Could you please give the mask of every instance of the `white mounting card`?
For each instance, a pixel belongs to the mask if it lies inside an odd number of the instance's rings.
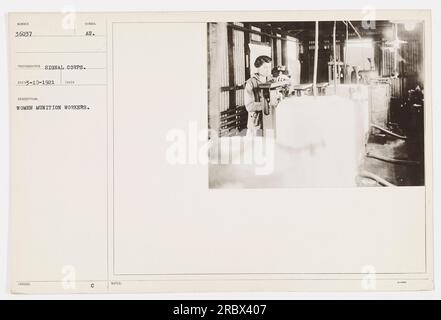
[[[375,21],[367,21],[362,11],[103,13],[10,13],[8,18],[11,143],[11,174],[10,291],[15,293],[178,292],[222,291],[404,291],[433,290],[431,49],[431,11],[376,11]],[[272,67],[288,65],[293,81],[288,96],[275,103],[268,115],[274,128],[257,137],[239,133],[249,121],[247,81],[258,67],[250,59],[250,48],[260,44],[269,51]],[[409,87],[411,80],[424,88],[424,107],[414,103],[410,112],[417,122],[420,110],[424,110],[422,136],[415,125],[405,132],[389,120],[387,129],[396,135],[371,127],[376,88],[386,85],[393,89],[386,96],[392,107],[397,86]],[[333,71],[333,24],[335,20],[339,63],[345,64],[345,31],[351,40],[372,36],[375,49],[372,70],[361,74],[358,83],[328,81],[328,66]],[[398,154],[386,154],[399,164],[371,158],[367,153],[373,138],[388,141],[380,145],[419,151],[402,160]],[[316,21],[319,39],[317,82],[326,82],[317,97],[312,96]],[[375,162],[368,174],[363,166],[366,161]],[[412,58],[419,61],[414,69],[407,68]],[[401,185],[391,182],[387,174],[394,176]],[[421,37],[411,38],[411,32],[420,32]],[[352,50],[360,53],[373,50]]]

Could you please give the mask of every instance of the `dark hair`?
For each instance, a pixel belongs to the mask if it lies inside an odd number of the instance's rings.
[[[263,55],[259,56],[258,56],[255,61],[254,64],[255,67],[258,68],[264,64],[264,63],[268,63],[272,61],[272,60],[269,56]]]

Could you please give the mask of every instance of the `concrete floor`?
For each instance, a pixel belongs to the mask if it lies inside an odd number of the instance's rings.
[[[381,135],[371,135],[366,146],[367,153],[378,155],[383,157],[406,160],[410,160],[418,162],[414,164],[401,164],[391,163],[365,156],[362,166],[362,170],[370,172],[380,177],[397,186],[424,186],[424,147],[418,142],[419,140],[410,138],[407,140],[403,140]],[[362,178],[358,181],[360,186],[378,186],[378,183],[368,178]]]

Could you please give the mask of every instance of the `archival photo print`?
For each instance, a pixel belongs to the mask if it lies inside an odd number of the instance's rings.
[[[209,188],[373,187],[421,186],[425,185],[424,149],[424,22],[407,20],[339,21],[212,22],[207,24],[208,76],[208,123],[210,147],[209,152]]]

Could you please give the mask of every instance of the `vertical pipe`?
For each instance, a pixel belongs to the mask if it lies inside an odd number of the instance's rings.
[[[231,88],[235,87],[235,72],[234,68],[235,64],[234,57],[234,46],[235,48],[233,29],[227,25],[227,31],[228,53],[228,75],[229,85]],[[235,109],[236,107],[236,91],[235,89],[231,90],[230,88],[229,95],[229,109]]]
[[[344,56],[345,66],[347,62],[347,54],[348,46],[347,48],[348,44],[349,37],[348,32],[348,25],[346,22],[346,36],[345,51],[344,53],[345,57]]]
[[[250,78],[251,74],[250,73],[250,50],[249,46],[250,40],[250,33],[245,31],[244,34],[244,54],[245,76],[245,80]],[[251,27],[249,23],[244,23],[244,27],[248,29],[252,28]]]
[[[348,43],[349,37],[348,33],[348,29],[349,27],[347,22],[346,25],[346,41],[344,49],[344,68],[345,83],[350,83],[351,81],[351,75],[348,71],[347,61]],[[349,79],[346,79],[346,77],[349,77]]]
[[[282,35],[282,36],[284,40],[281,41],[281,61],[282,65],[287,66],[288,66],[287,52],[287,48],[288,44],[286,38],[287,40],[287,36],[286,35]]]
[[[273,67],[277,67],[279,65],[278,56],[278,47],[277,43],[278,41],[275,37],[273,40],[272,38],[271,45],[272,47]],[[272,34],[272,31],[271,32]]]
[[[318,59],[319,33],[319,23],[317,20],[315,23],[315,42],[314,61],[314,65],[313,84],[313,95],[316,96],[317,96],[317,75],[318,63]]]
[[[398,41],[398,25],[396,24],[393,25],[394,31],[394,68],[393,66],[394,70],[393,70],[396,74],[398,71],[398,62],[397,64],[398,56],[398,42],[395,43],[395,41]]]
[[[333,32],[333,65],[334,83],[334,93],[337,94],[337,73],[336,54],[336,21],[334,21]]]

